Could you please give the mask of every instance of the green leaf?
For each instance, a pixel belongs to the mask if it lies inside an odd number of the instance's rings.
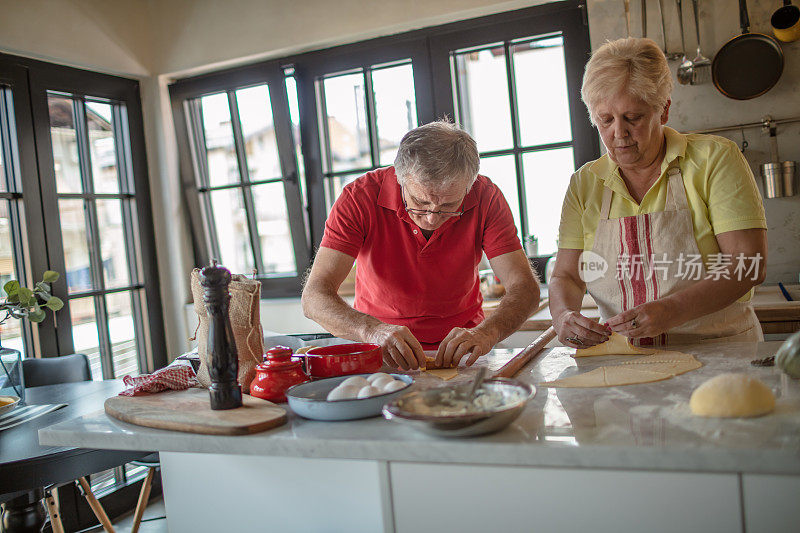
[[[20,304],[27,307],[31,307],[35,303],[35,299],[33,295],[33,291],[25,287],[20,287],[17,292],[19,299]]]
[[[35,291],[38,292],[50,293],[51,289],[51,285],[45,282],[37,282],[35,286]]]
[[[45,319],[46,315],[45,311],[41,309],[39,305],[35,304],[34,308],[29,314],[28,318],[33,322],[37,323],[41,322]]]
[[[11,280],[6,283],[3,288],[6,293],[9,297],[17,292],[20,286],[19,282],[16,280]]]
[[[19,295],[17,291],[14,292],[14,293],[8,296],[6,300],[8,304],[12,304],[15,305],[19,303]]]
[[[43,301],[46,302],[53,297],[51,294],[47,292],[41,292],[37,291],[36,290],[35,295]]]
[[[60,298],[53,296],[45,303],[45,306],[55,312],[63,308],[64,304]]]
[[[57,281],[59,279],[60,275],[58,272],[49,270],[44,272],[43,277],[43,282],[49,283],[53,283]]]

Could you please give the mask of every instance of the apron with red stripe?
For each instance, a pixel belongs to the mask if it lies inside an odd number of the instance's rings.
[[[605,275],[587,282],[587,289],[597,303],[603,320],[644,303],[668,296],[704,279],[706,273],[694,235],[692,218],[680,169],[672,166],[668,171],[667,199],[664,211],[612,219],[608,219],[613,192],[609,187],[604,188],[600,217],[592,251],[602,257],[608,265]],[[723,309],[683,324],[657,337],[631,339],[634,344],[647,346],[719,340],[752,341],[763,341],[760,325],[750,303],[737,301]],[[693,257],[698,260],[686,260]]]

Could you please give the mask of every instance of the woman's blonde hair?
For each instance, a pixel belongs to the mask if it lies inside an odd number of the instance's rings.
[[[586,65],[581,92],[583,100],[589,112],[590,119],[594,124],[594,109],[604,99],[622,93],[627,93],[639,98],[656,109],[663,109],[670,97],[673,86],[672,75],[663,52],[653,40],[645,38],[624,38],[612,41],[608,41],[595,51]]]

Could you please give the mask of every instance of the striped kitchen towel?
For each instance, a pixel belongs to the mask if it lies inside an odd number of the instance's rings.
[[[67,404],[60,404],[26,405],[20,405],[10,411],[0,415],[0,431],[11,428],[66,406]]]

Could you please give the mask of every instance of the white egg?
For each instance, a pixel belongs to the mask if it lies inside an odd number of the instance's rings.
[[[379,389],[383,389],[388,383],[395,381],[393,377],[389,376],[380,377],[372,381],[371,385]]]
[[[353,376],[344,380],[339,386],[355,386],[360,389],[370,384],[364,377],[358,376]]]
[[[381,394],[381,390],[377,388],[370,385],[368,385],[360,389],[356,398],[362,399],[363,398],[367,398]]]
[[[385,384],[382,389],[383,393],[388,393],[397,391],[404,388],[409,385],[402,381],[398,380],[394,380]]]
[[[342,386],[340,385],[331,391],[328,395],[326,399],[329,401],[352,399],[356,398],[361,388],[357,386]]]
[[[381,372],[376,373],[372,374],[366,378],[369,383],[371,384],[375,382],[375,380],[385,378],[395,379],[388,374]]]

